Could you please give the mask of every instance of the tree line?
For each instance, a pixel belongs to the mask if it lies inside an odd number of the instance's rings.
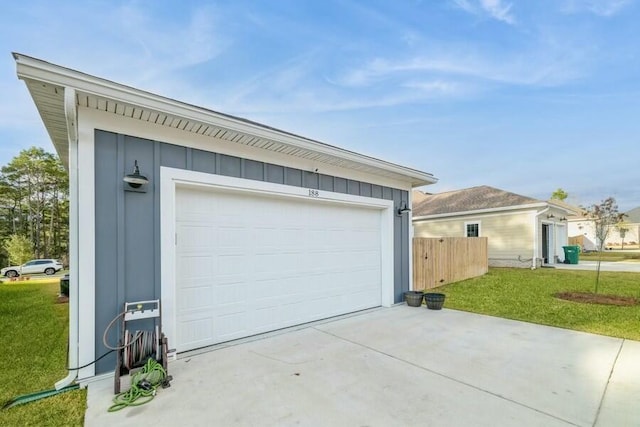
[[[0,169],[0,249],[0,265],[19,264],[33,258],[56,258],[67,264],[69,225],[68,174],[58,157],[37,146],[22,151],[7,164]]]

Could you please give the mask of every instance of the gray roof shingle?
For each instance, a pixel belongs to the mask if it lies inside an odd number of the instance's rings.
[[[630,210],[626,212],[626,216],[624,217],[624,221],[630,223],[640,223],[640,207],[636,207],[636,208]]]
[[[415,201],[412,208],[414,217],[444,214],[507,207],[537,203],[544,203],[544,201],[513,193],[488,186],[479,186],[470,188],[436,194],[427,195],[420,201]]]

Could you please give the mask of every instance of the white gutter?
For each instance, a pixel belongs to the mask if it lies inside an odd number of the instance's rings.
[[[70,197],[69,212],[69,265],[70,269],[69,278],[69,325],[68,366],[74,368],[78,366],[79,309],[78,264],[78,203],[78,138],[76,96],[75,89],[66,87],[64,93],[64,107],[69,143],[69,193]],[[56,390],[60,390],[74,382],[77,376],[77,370],[71,370],[66,377],[55,383]]]
[[[514,210],[522,210],[547,206],[549,205],[545,202],[539,202],[523,205],[519,205],[495,208],[489,208],[466,211],[448,213],[428,215],[418,216],[413,216],[411,220],[415,221],[431,219],[452,217],[459,216],[480,214],[487,213],[500,212]]]

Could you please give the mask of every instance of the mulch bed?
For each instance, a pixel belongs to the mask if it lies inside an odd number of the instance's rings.
[[[554,295],[557,299],[558,298],[575,302],[622,306],[630,306],[638,304],[638,299],[633,297],[626,296],[610,295],[575,292],[561,292]]]

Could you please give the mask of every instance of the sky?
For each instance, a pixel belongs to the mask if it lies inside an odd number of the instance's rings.
[[[5,165],[22,150],[34,145],[55,151],[24,84],[17,79],[13,51],[164,96],[255,121],[319,141],[434,174],[440,182],[421,189],[434,193],[485,185],[545,200],[559,187],[569,193],[568,202],[587,206],[613,195],[622,212],[640,205],[640,0],[331,0],[207,1],[117,0],[51,1],[23,0],[3,3],[0,26],[0,164]]]

